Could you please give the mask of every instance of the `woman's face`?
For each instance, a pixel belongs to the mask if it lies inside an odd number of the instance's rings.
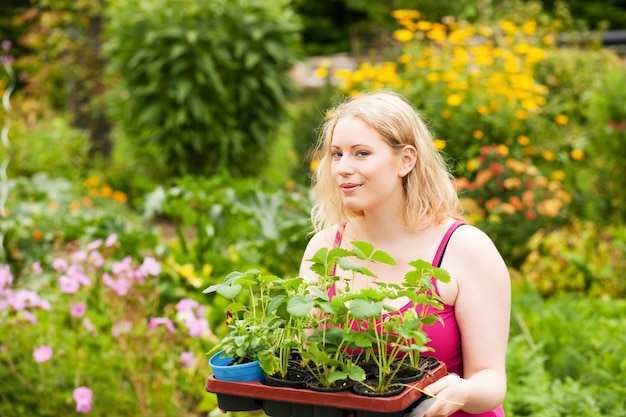
[[[331,145],[332,160],[331,165],[331,174],[340,190],[345,207],[349,210],[357,212],[371,210],[386,210],[395,213],[398,209],[394,205],[404,204],[404,192],[402,184],[402,178],[407,172],[406,161],[403,162],[403,152],[395,152],[382,138],[379,133],[361,120],[350,117],[341,119],[337,122],[333,134]]]

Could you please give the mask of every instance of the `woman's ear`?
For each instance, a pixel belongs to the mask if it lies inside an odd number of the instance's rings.
[[[405,145],[401,152],[401,168],[399,172],[400,176],[405,177],[414,167],[417,161],[417,152],[415,147],[411,145]]]

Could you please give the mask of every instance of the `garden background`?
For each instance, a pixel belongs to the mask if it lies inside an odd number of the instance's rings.
[[[508,416],[626,416],[626,303],[626,167],[626,69],[618,51],[601,45],[605,29],[626,29],[626,8],[623,2],[422,1],[198,0],[7,0],[0,7],[0,141],[0,416],[67,416],[85,412],[95,416],[187,416],[220,415],[214,395],[203,391],[208,369],[206,353],[226,330],[223,300],[203,295],[201,290],[233,271],[254,267],[279,275],[294,276],[311,227],[308,216],[311,202],[309,175],[316,165],[309,152],[326,109],[342,97],[377,88],[393,89],[411,99],[431,124],[438,146],[455,172],[469,221],[491,234],[510,266],[513,283],[513,304],[508,366],[509,392],[504,406]]]

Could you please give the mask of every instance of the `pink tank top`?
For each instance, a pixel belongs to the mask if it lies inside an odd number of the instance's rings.
[[[461,346],[461,337],[455,315],[455,308],[444,303],[443,310],[428,311],[438,314],[444,323],[438,322],[434,324],[423,328],[430,340],[427,345],[435,351],[426,353],[436,358],[446,364],[448,372],[457,374],[463,377],[463,362]],[[458,220],[450,226],[439,245],[432,263],[433,266],[437,267],[441,266],[443,257],[450,238],[454,231],[465,223]],[[459,410],[449,417],[504,417],[504,412],[502,406],[493,410],[478,414],[472,414]],[[335,248],[341,244],[341,231],[338,230],[335,240]],[[387,314],[398,314],[411,307],[411,302],[401,308],[396,312],[391,312]],[[433,283],[436,293],[439,295],[437,284],[437,280],[433,277]],[[334,285],[328,293],[331,298],[334,294]]]

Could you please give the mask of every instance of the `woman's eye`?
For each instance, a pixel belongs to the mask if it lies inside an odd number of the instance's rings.
[[[357,151],[357,156],[361,157],[368,156],[369,154],[369,152],[365,151],[359,151],[358,153]]]
[[[342,153],[340,152],[333,152],[332,151],[331,156],[334,159],[338,159],[342,157]]]

